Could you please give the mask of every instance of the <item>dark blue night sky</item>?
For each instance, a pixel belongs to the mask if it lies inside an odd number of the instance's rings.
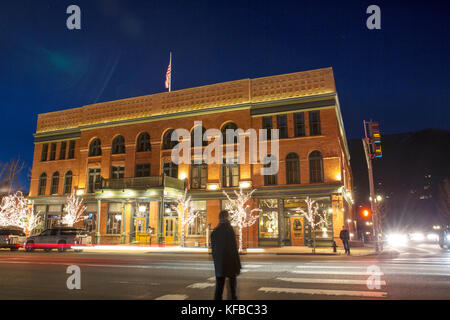
[[[348,138],[359,138],[363,133],[361,120],[371,118],[380,122],[382,133],[395,133],[431,128],[450,129],[449,95],[450,79],[449,60],[450,56],[449,33],[450,9],[446,1],[260,1],[179,1],[53,0],[2,0],[0,6],[0,98],[2,117],[0,132],[2,139],[0,162],[19,156],[31,167],[33,150],[33,134],[36,128],[37,114],[122,98],[162,92],[169,58],[169,51],[173,51],[173,90],[233,80],[266,76],[333,66]],[[73,3],[80,6],[82,14],[82,31],[73,31],[66,29],[66,8]],[[367,30],[366,25],[366,7],[375,3],[381,7],[382,30]]]

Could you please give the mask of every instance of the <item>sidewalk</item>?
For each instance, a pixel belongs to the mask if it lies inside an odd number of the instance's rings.
[[[175,254],[194,253],[209,253],[208,248],[200,247],[184,247],[184,248],[177,246],[161,246],[157,245],[151,246],[127,245],[95,245],[91,246],[71,246],[76,251],[90,252],[131,253],[171,253]],[[245,254],[263,254],[286,255],[313,255],[312,248],[304,246],[286,246],[282,247],[249,248],[248,250],[243,249]],[[390,251],[385,251],[381,253],[375,253],[374,247],[369,246],[364,247],[357,247],[351,248],[351,256],[374,256],[396,254]],[[324,248],[318,248],[315,250],[317,255],[342,256],[346,256],[343,248],[337,248],[337,252],[333,252],[333,248],[328,247]]]

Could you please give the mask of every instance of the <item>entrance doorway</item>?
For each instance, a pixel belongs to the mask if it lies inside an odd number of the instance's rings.
[[[164,221],[164,233],[165,243],[173,243],[174,241],[174,237],[175,233],[174,229],[175,225],[175,218],[165,218]]]
[[[303,221],[303,217],[290,217],[291,240],[292,245],[295,246],[300,246],[304,245]]]
[[[149,234],[147,233],[146,222],[146,218],[137,218],[136,221],[135,229],[136,237],[136,241],[143,244],[145,243],[149,243]]]

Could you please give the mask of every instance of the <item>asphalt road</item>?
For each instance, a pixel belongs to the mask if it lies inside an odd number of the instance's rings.
[[[137,254],[54,252],[35,251],[31,253],[0,250],[0,299],[168,299],[211,300],[215,287],[213,263],[209,254],[163,254],[147,253]],[[436,245],[421,245],[413,248],[401,248],[395,258],[384,256],[353,257],[339,256],[281,255],[254,254],[242,256],[243,271],[238,280],[238,298],[248,300],[355,299],[450,299],[450,250],[442,250]],[[66,281],[71,275],[66,272],[69,265],[78,265],[81,271],[81,289],[68,290]]]

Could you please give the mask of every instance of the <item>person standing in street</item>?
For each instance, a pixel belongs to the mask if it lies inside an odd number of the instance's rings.
[[[216,285],[214,297],[215,300],[222,300],[226,277],[229,279],[229,289],[232,300],[237,300],[236,290],[237,284],[236,277],[240,274],[241,264],[236,242],[236,236],[228,218],[228,211],[222,210],[219,214],[219,224],[213,231],[211,234],[211,240],[212,254],[214,262],[216,281]]]
[[[341,231],[340,234],[340,238],[342,241],[344,246],[345,252],[346,254],[350,255],[349,238],[349,233],[345,226],[343,226]]]

